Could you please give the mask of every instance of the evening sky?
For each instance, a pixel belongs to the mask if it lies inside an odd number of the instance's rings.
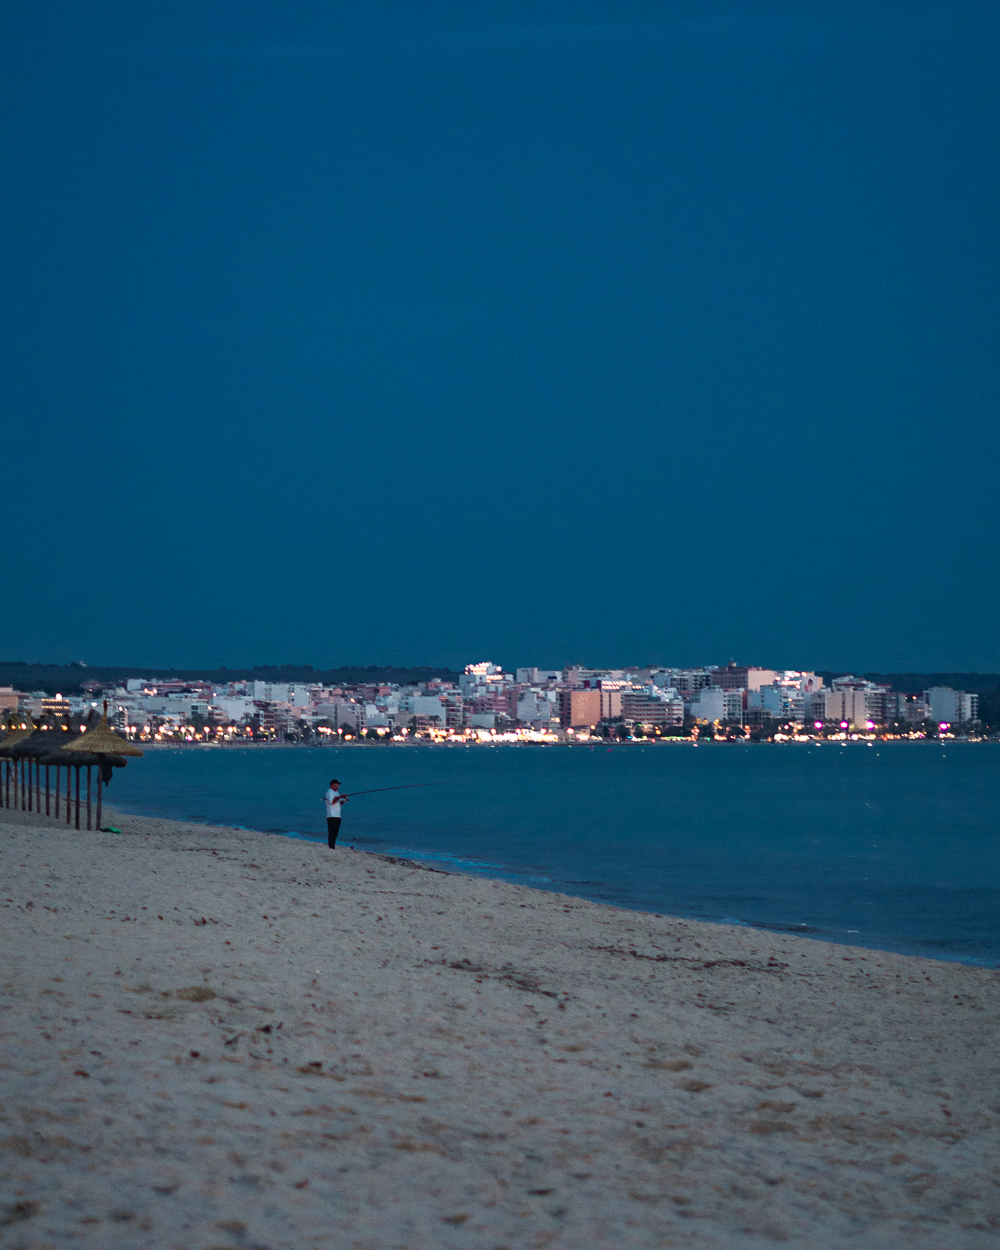
[[[894,670],[999,668],[997,575],[998,11],[994,3],[583,3],[370,3],[6,0],[0,26],[5,142],[0,206],[5,589],[0,658],[199,666],[277,663],[711,663]]]

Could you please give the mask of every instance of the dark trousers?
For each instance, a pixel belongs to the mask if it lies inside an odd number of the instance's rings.
[[[341,817],[327,817],[328,839],[328,844],[331,849],[335,848],[336,843],[341,824]]]

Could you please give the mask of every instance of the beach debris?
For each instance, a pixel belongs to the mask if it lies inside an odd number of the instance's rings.
[[[516,969],[510,963],[499,967],[490,967],[472,963],[468,958],[456,961],[426,961],[433,966],[438,963],[454,970],[476,974],[476,980],[489,979],[498,980],[513,988],[526,992],[533,993],[556,999],[560,997],[558,992],[541,988],[541,983],[533,973]]]
[[[38,1213],[40,1209],[39,1203],[32,1201],[20,1201],[2,1209],[3,1213],[0,1217],[0,1226],[7,1226],[28,1220]]]
[[[190,986],[174,991],[173,996],[184,1001],[199,1002],[207,1001],[216,998],[215,992],[206,986]]]

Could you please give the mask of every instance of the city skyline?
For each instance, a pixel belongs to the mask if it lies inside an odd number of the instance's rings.
[[[530,666],[508,671],[488,660],[466,664],[463,671],[388,680],[373,673],[331,683],[327,673],[304,679],[265,680],[223,674],[214,678],[94,676],[84,679],[81,694],[31,692],[0,685],[0,709],[10,716],[54,727],[93,718],[100,706],[118,728],[137,741],[185,741],[189,742],[383,740],[560,742],[594,735],[614,738],[737,735],[778,740],[833,734],[926,737],[928,733],[987,733],[996,728],[997,692],[987,692],[981,718],[979,692],[962,690],[932,679],[922,691],[850,675],[829,678],[814,671],[768,669],[753,665],[596,669],[573,665],[553,670]]]

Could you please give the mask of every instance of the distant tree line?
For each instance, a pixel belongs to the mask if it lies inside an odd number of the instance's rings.
[[[159,667],[111,666],[33,664],[0,660],[0,686],[10,686],[23,691],[43,690],[50,694],[80,694],[84,682],[97,681],[107,685],[123,685],[130,679],[159,679],[174,681],[206,681],[215,684],[247,680],[276,683],[320,683],[328,686],[355,685],[363,683],[417,684],[436,678],[457,681],[458,673],[449,669],[426,666],[409,668],[393,666],[348,666],[327,670],[316,670],[310,665],[277,665],[232,669],[225,668],[185,670]]]

